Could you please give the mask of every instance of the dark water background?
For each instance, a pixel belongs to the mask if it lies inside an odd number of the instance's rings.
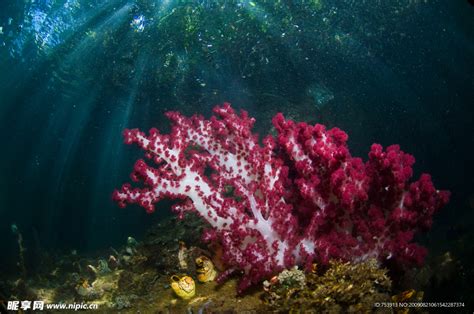
[[[111,200],[111,192],[127,180],[134,161],[142,152],[122,143],[121,131],[126,127],[146,129],[154,126],[167,130],[163,113],[171,109],[190,114],[197,112],[208,115],[214,105],[227,101],[257,117],[256,130],[263,134],[269,132],[271,116],[280,111],[296,119],[339,127],[349,133],[352,155],[365,157],[373,141],[385,145],[396,143],[416,157],[415,173],[431,172],[436,187],[452,191],[451,203],[436,215],[434,229],[422,239],[434,253],[452,249],[459,238],[473,232],[474,187],[474,8],[466,1],[401,0],[397,1],[139,1],[59,0],[21,1],[5,0],[0,2],[0,145],[0,273],[15,269],[17,246],[10,226],[15,223],[23,234],[30,257],[39,250],[68,252],[74,249],[89,253],[124,243],[127,236],[141,237],[150,225],[169,213],[169,203],[163,202],[155,214],[149,216],[140,208],[119,209]],[[472,246],[457,254],[472,257]]]

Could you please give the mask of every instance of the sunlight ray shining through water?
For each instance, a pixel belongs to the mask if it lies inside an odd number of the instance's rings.
[[[96,219],[94,219],[97,215],[114,217],[114,211],[110,207],[109,210],[102,209],[104,202],[101,191],[113,188],[113,183],[117,178],[122,160],[123,152],[125,149],[122,144],[124,139],[116,134],[121,134],[124,128],[133,127],[129,125],[131,114],[135,107],[137,99],[137,94],[140,87],[140,82],[144,71],[147,66],[148,60],[150,56],[143,54],[137,58],[135,65],[135,75],[131,80],[126,100],[111,110],[107,122],[102,126],[103,131],[99,138],[100,142],[105,144],[100,147],[100,152],[97,158],[97,163],[95,169],[98,179],[94,181],[91,187],[91,199],[86,206],[92,221],[84,232],[87,242],[93,241],[95,233],[97,235],[97,228],[100,228]],[[112,232],[110,225],[116,221],[110,221],[112,222],[102,227],[104,233],[108,233]]]

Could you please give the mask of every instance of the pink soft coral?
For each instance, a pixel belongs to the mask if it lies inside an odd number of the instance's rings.
[[[195,211],[212,226],[204,235],[204,240],[218,240],[223,247],[223,258],[229,269],[224,275],[239,269],[244,275],[239,286],[240,291],[282,269],[298,264],[310,265],[314,261],[326,262],[333,257],[353,261],[377,258],[380,262],[390,258],[403,265],[421,264],[426,250],[411,242],[416,230],[430,228],[433,213],[448,202],[449,192],[435,190],[429,175],[424,174],[417,182],[409,183],[414,157],[401,151],[397,145],[390,146],[385,150],[378,144],[372,145],[367,163],[351,156],[346,144],[347,134],[336,128],[329,130],[318,124],[314,126],[285,120],[281,113],[274,117],[273,123],[278,133],[277,137],[267,136],[260,146],[257,136],[251,132],[255,120],[244,111],[238,116],[228,103],[214,109],[214,116],[207,120],[200,116],[187,118],[176,112],[166,113],[173,126],[170,135],[161,134],[155,129],[151,129],[148,136],[136,129],[124,131],[125,142],[138,144],[155,165],[150,167],[144,160],[137,160],[131,177],[133,181],[144,181],[144,188],[133,188],[127,183],[112,196],[122,207],[129,203],[137,203],[152,213],[155,204],[163,198],[182,199],[172,209],[182,217],[185,211]]]

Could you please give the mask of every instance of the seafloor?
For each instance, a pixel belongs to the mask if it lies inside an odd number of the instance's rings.
[[[391,272],[372,261],[356,264],[333,261],[324,267],[314,264],[312,270],[304,271],[295,268],[283,272],[260,285],[252,287],[242,295],[237,294],[238,275],[219,285],[214,281],[203,283],[197,281],[195,259],[200,256],[209,256],[218,271],[224,270],[219,258],[221,252],[218,246],[207,246],[200,241],[200,235],[204,227],[198,218],[192,216],[185,219],[167,218],[150,230],[144,240],[139,243],[130,237],[121,248],[113,248],[93,258],[82,256],[74,251],[67,255],[52,256],[45,253],[36,259],[38,272],[32,273],[26,268],[18,278],[11,278],[0,283],[0,300],[41,300],[47,303],[71,303],[86,302],[98,304],[100,313],[262,313],[266,312],[343,313],[377,312],[382,313],[425,313],[427,309],[387,308],[379,306],[391,302],[420,302],[440,297],[439,292],[463,280],[463,267],[449,252],[430,258],[424,267],[401,273]],[[170,286],[170,277],[174,275],[187,275],[195,279],[195,296],[187,300],[178,297]],[[20,257],[19,266],[20,271],[24,262]]]

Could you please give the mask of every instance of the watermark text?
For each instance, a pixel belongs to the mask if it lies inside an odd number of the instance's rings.
[[[37,301],[23,300],[21,301],[7,301],[7,310],[15,311],[24,310],[22,311],[33,310],[41,311],[44,310],[72,310],[76,311],[81,310],[98,310],[98,304],[92,303],[75,303],[77,302],[71,303],[46,303],[43,301]]]

